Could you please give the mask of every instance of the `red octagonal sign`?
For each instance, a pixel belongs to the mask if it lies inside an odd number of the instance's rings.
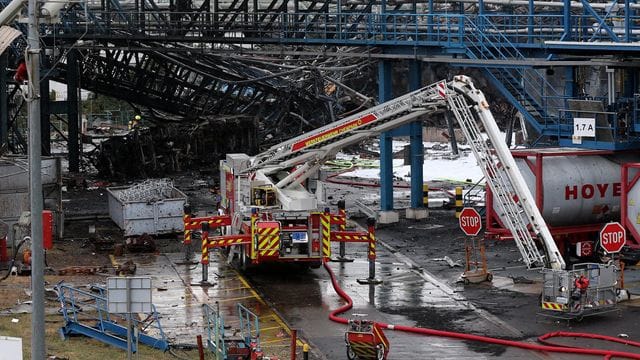
[[[460,227],[466,235],[470,236],[474,236],[478,234],[481,230],[482,226],[481,218],[478,212],[473,208],[467,208],[462,209],[459,219],[459,223]]]
[[[608,253],[617,253],[621,251],[626,242],[626,232],[624,227],[620,223],[616,222],[612,222],[605,225],[600,232],[600,244],[604,250]]]

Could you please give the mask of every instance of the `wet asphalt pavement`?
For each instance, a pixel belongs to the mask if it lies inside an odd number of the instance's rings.
[[[541,277],[538,272],[527,270],[520,260],[519,253],[512,241],[486,241],[487,261],[494,278],[492,283],[465,285],[457,281],[464,269],[460,267],[450,267],[444,257],[464,264],[464,236],[458,228],[453,210],[432,210],[429,218],[417,221],[402,219],[398,224],[379,226],[376,231],[377,245],[376,278],[384,282],[378,286],[360,285],[356,280],[369,277],[365,244],[347,244],[347,257],[355,259],[350,263],[329,263],[342,287],[353,298],[354,308],[342,316],[348,318],[353,314],[366,314],[367,318],[387,323],[466,333],[518,340],[534,343],[537,336],[553,331],[591,332],[611,336],[628,335],[630,340],[640,341],[640,300],[621,303],[619,313],[588,317],[581,321],[560,321],[539,315],[538,295],[541,291]],[[236,272],[214,256],[216,264],[210,267],[209,278],[217,284],[209,289],[191,285],[200,279],[201,267],[181,265],[182,253],[169,253],[165,255],[137,257],[138,275],[150,274],[157,279],[154,297],[170,339],[177,343],[192,343],[202,324],[201,303],[220,302],[226,318],[234,318],[234,303],[242,302],[259,309],[266,342],[274,345],[274,349],[286,345],[288,328],[298,329],[302,338],[311,344],[311,359],[346,359],[344,335],[347,326],[331,322],[328,318],[330,311],[344,304],[333,289],[329,276],[324,269],[306,270],[293,266],[269,266],[250,269],[243,275],[248,282],[241,281]],[[540,353],[475,342],[386,331],[391,347],[389,359],[581,359],[585,357]],[[640,296],[640,269],[636,266],[625,270],[625,285]],[[368,191],[352,188],[347,200],[350,223],[364,223],[365,219],[352,217],[356,212],[348,205],[355,199],[366,200]],[[593,341],[563,339],[557,341],[572,345],[603,347]],[[337,255],[338,245],[333,244],[333,255]],[[328,202],[335,207],[335,198],[328,198]]]
[[[443,259],[445,255],[464,264],[464,238],[456,224],[452,210],[432,211],[429,219],[417,221],[404,219],[398,224],[379,227],[376,234],[379,242],[375,277],[384,282],[377,286],[361,285],[355,280],[369,277],[364,244],[347,244],[347,256],[356,260],[351,263],[329,263],[342,287],[353,298],[354,308],[343,316],[349,318],[351,314],[367,314],[367,318],[387,323],[474,334],[536,343],[536,336],[555,331],[591,332],[615,337],[628,335],[630,340],[638,341],[640,337],[637,329],[640,324],[640,300],[620,303],[620,312],[587,317],[580,321],[557,320],[539,314],[538,296],[541,291],[541,275],[535,270],[526,270],[514,245],[511,241],[486,241],[488,265],[494,276],[493,282],[467,285],[457,281],[464,270],[460,267],[451,267]],[[334,323],[328,319],[329,312],[344,304],[333,289],[328,275],[324,269],[309,270],[273,269],[253,269],[247,275],[253,285],[281,314],[291,327],[299,329],[301,333],[315,347],[312,355],[319,359],[346,359],[344,339],[345,325]],[[544,354],[520,349],[440,337],[424,336],[385,331],[391,345],[390,359],[487,359],[491,358],[512,359],[532,358],[565,359],[581,359],[585,356],[558,354]],[[557,342],[575,346],[609,348],[640,353],[640,349],[576,339],[558,339]],[[625,280],[634,287],[640,277],[637,267],[627,269]],[[333,249],[334,256],[339,248],[336,244]]]

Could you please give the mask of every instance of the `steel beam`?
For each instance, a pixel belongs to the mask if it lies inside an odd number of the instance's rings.
[[[78,50],[70,50],[67,56],[67,107],[68,129],[68,143],[69,165],[69,172],[74,173],[79,172],[80,158],[79,130],[78,103],[77,93],[78,95],[79,71],[80,63],[78,60]]]

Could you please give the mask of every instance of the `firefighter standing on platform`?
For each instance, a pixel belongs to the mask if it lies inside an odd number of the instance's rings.
[[[129,121],[128,125],[128,129],[131,130],[137,129],[139,127],[141,119],[142,119],[140,115],[135,115],[134,119]]]

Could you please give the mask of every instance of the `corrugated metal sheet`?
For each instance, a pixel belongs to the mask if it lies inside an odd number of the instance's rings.
[[[22,34],[20,31],[9,26],[2,26],[0,29],[0,55],[10,46],[12,42]]]

